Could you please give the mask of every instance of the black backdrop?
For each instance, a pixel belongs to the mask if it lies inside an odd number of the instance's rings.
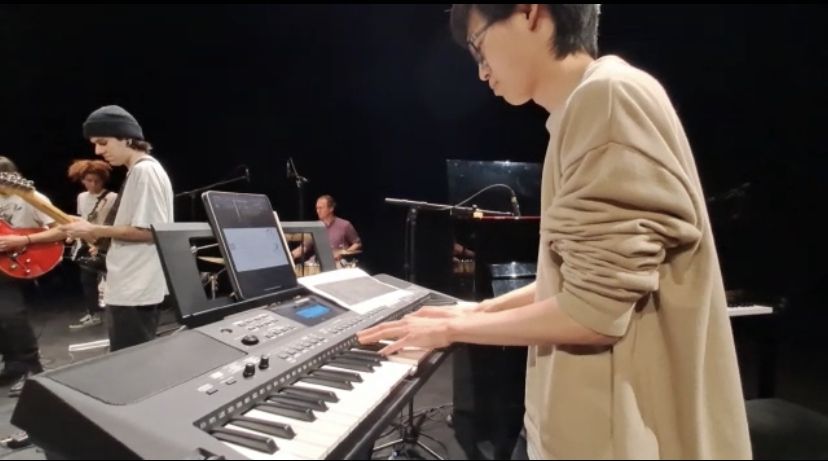
[[[81,124],[88,112],[103,104],[120,103],[138,117],[179,192],[235,176],[247,165],[254,180],[227,189],[267,193],[285,220],[297,217],[295,188],[286,178],[285,161],[292,156],[300,172],[309,179],[306,213],[312,217],[315,196],[331,193],[340,201],[339,214],[353,221],[367,245],[363,261],[372,271],[401,273],[404,210],[386,207],[384,196],[443,202],[446,197],[445,158],[541,162],[547,138],[542,111],[535,107],[513,108],[492,96],[478,78],[472,59],[449,39],[446,5],[370,6],[172,6],[0,7],[0,152],[15,157],[24,171],[60,206],[72,212],[77,189],[63,178],[71,159],[91,155],[92,147],[81,138]],[[730,220],[735,202],[713,202],[714,223],[728,278],[745,278],[776,293],[802,296],[818,292],[825,275],[821,225],[826,157],[820,140],[826,125],[826,37],[823,6],[668,6],[604,5],[600,41],[602,53],[616,53],[659,77],[672,96],[693,145],[707,195],[716,197],[745,182],[751,182],[737,221]],[[178,220],[190,220],[187,198],[176,201]]]

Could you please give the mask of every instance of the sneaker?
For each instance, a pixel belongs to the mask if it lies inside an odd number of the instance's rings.
[[[102,320],[99,314],[88,314],[81,318],[78,322],[69,326],[70,329],[75,330],[84,328],[92,326],[96,326],[101,324]]]
[[[5,368],[0,372],[0,386],[4,386],[18,381],[21,377],[25,375],[25,368],[21,369],[16,369],[12,370],[7,367],[3,367]]]
[[[15,450],[28,447],[32,445],[27,433],[22,431],[20,431],[15,433],[0,440],[0,446],[4,447],[11,450]]]
[[[42,366],[39,361],[36,363],[32,363],[28,365],[29,369],[14,383],[9,390],[8,397],[13,398],[19,397],[22,391],[27,379],[32,376],[42,373],[44,370]]]
[[[16,398],[20,396],[26,381],[29,377],[34,375],[34,373],[28,372],[20,378],[9,390],[8,397],[11,398]]]

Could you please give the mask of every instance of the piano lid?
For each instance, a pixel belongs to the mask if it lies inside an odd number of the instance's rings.
[[[496,184],[504,184],[512,188],[516,193],[522,215],[537,217],[540,213],[541,164],[537,163],[514,162],[508,161],[476,161],[452,159],[446,160],[449,197],[448,202],[454,204],[458,203],[487,187]],[[512,212],[511,197],[510,192],[504,188],[494,188],[479,195],[465,205],[470,206],[475,205],[479,208],[508,212]]]
[[[466,215],[455,215],[456,217],[463,218],[467,218],[471,219],[475,221],[490,222],[539,222],[541,218],[540,216],[519,216],[521,217],[513,216],[482,216],[478,217]]]

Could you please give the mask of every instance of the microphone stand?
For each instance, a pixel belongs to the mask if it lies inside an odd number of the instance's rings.
[[[174,196],[178,198],[186,196],[190,199],[191,212],[190,219],[195,220],[196,210],[196,200],[197,196],[206,191],[222,186],[242,181],[249,181],[249,177],[246,175],[218,182],[202,187],[188,191],[182,192]]]
[[[449,211],[473,216],[477,213],[481,213],[498,216],[514,216],[514,213],[491,210],[480,209],[476,207],[457,206],[445,204],[440,204],[403,199],[391,198],[385,198],[387,204],[404,207],[408,208],[406,219],[406,225],[404,235],[404,277],[412,283],[416,283],[416,236],[417,218],[419,210],[436,211]]]
[[[297,188],[298,204],[298,220],[302,222],[305,218],[304,197],[304,185],[310,181],[299,174],[291,157],[288,161],[288,179],[294,179]]]

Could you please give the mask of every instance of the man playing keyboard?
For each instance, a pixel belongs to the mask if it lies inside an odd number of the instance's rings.
[[[392,338],[398,340],[381,351],[388,355],[406,346],[445,347],[455,342],[529,347],[526,382],[524,433],[515,452],[515,459],[696,458],[751,459],[751,452],[742,389],[717,253],[693,155],[679,119],[664,88],[653,77],[615,56],[599,57],[597,48],[598,6],[593,4],[454,5],[451,16],[452,30],[477,61],[479,77],[510,104],[537,103],[550,113],[547,128],[551,136],[543,168],[541,238],[536,283],[468,309],[426,308],[402,320],[379,325],[358,334],[364,344]]]

